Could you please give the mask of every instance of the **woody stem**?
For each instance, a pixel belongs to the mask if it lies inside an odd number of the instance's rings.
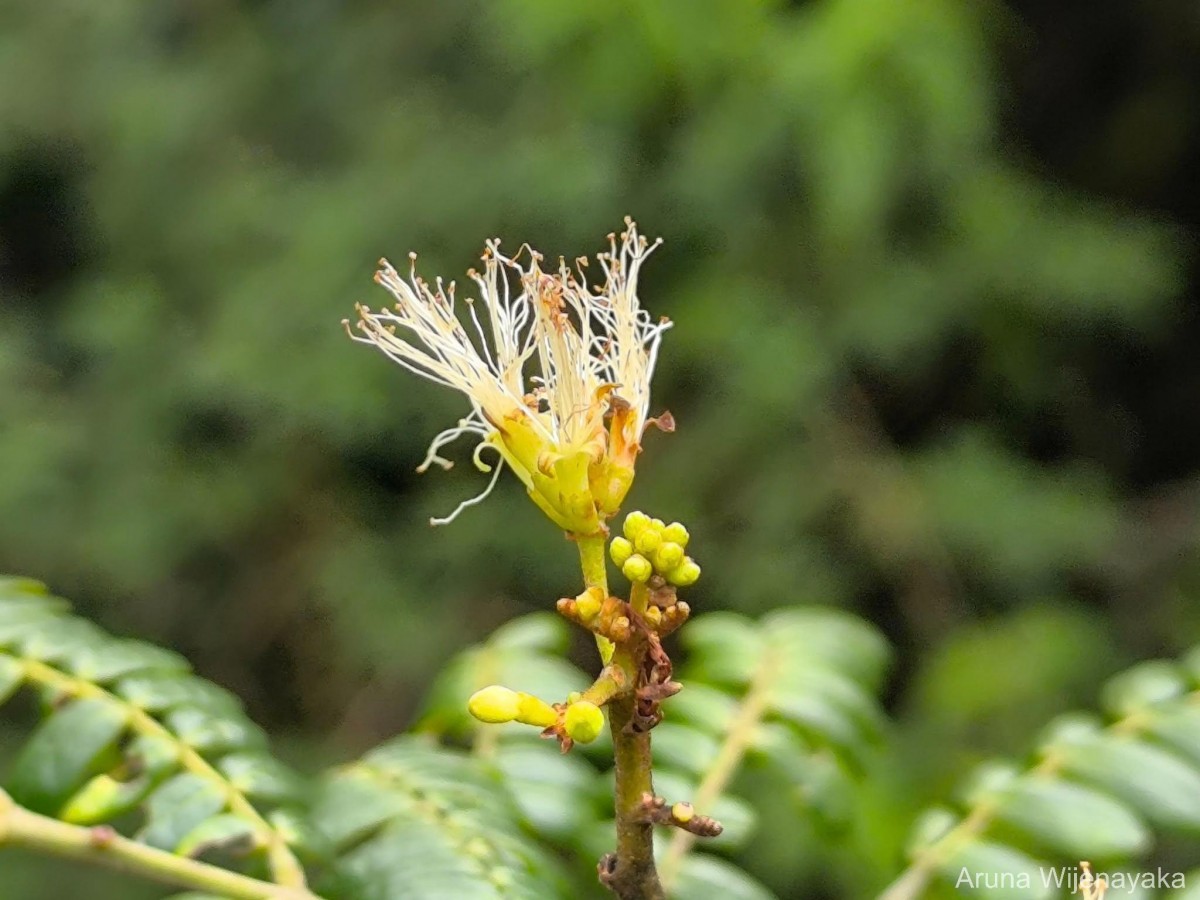
[[[640,817],[642,794],[653,793],[650,733],[635,733],[627,727],[634,720],[636,699],[632,692],[612,697],[607,705],[614,750],[615,776],[615,812],[617,836],[616,864],[604,880],[621,900],[665,900],[666,896],[658,876],[653,855],[653,826]],[[578,537],[581,566],[586,587],[598,587],[608,594],[604,535]],[[618,646],[612,662],[629,677],[628,684],[635,684],[642,660],[634,658],[634,654],[645,653],[645,645],[639,641]]]

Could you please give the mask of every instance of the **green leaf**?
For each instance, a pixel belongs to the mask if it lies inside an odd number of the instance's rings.
[[[969,842],[948,858],[939,868],[942,878],[962,896],[986,898],[990,900],[1040,900],[1054,896],[1055,891],[1044,879],[1045,868],[1032,858],[1016,850],[1001,845],[984,842]]]
[[[517,810],[490,769],[480,761],[412,739],[397,739],[371,752],[362,760],[335,773],[323,788],[311,818],[340,852],[326,888],[329,893],[361,900],[381,900],[401,896],[415,900],[519,898],[553,898],[570,896],[551,860],[520,832]]]
[[[300,803],[306,798],[289,772],[266,755],[264,733],[246,719],[237,700],[225,690],[192,675],[179,655],[134,641],[113,639],[95,626],[69,615],[65,603],[24,582],[3,579],[0,585],[0,643],[9,648],[0,654],[0,692],[4,697],[22,682],[42,695],[45,719],[19,753],[10,776],[10,793],[20,804],[80,825],[119,824],[141,804],[145,811],[137,838],[169,851],[191,837],[191,848],[214,845],[232,808],[266,841],[275,820],[287,824],[276,805]],[[287,868],[295,861],[280,858],[283,849],[271,857]],[[192,833],[208,821],[210,831]],[[290,832],[299,837],[305,829],[296,826]]]
[[[0,705],[5,702],[20,688],[24,681],[24,668],[20,662],[7,655],[0,653]]]
[[[876,688],[881,681],[890,657],[889,647],[881,634],[861,620],[841,610],[816,607],[782,609],[763,617],[762,626],[770,641],[785,650],[786,665],[814,666],[819,663],[824,669],[843,673],[870,689]]]
[[[1178,666],[1165,661],[1152,661],[1137,665],[1110,680],[1102,695],[1102,704],[1105,710],[1118,717],[1128,716],[1159,704],[1179,698],[1187,692],[1188,686]]]
[[[282,838],[286,845],[298,851],[303,859],[326,866],[334,854],[333,849],[326,834],[319,830],[307,817],[307,805],[303,810],[296,808],[279,808],[271,811],[267,817],[272,827]]]
[[[907,857],[912,860],[916,858],[951,832],[960,821],[959,817],[949,809],[938,807],[927,809],[920,814],[914,823],[910,836],[905,848]]]
[[[12,601],[23,602],[29,599],[47,595],[47,588],[43,583],[31,578],[19,576],[10,576],[2,575],[0,579],[0,603],[6,603]]]
[[[757,627],[743,617],[732,613],[714,612],[695,618],[680,632],[681,640],[695,659],[693,666],[701,680],[720,685],[744,685],[752,679],[762,660],[765,642]]]
[[[106,773],[94,777],[66,802],[58,815],[62,820],[73,824],[92,825],[110,821],[123,815],[138,805],[154,786],[148,777],[141,777],[128,782],[119,781]]]
[[[724,900],[775,900],[775,895],[744,871],[726,861],[705,853],[695,853],[688,857],[679,874],[676,884],[669,895],[680,900],[691,900],[695,898],[720,898]]]
[[[1143,854],[1151,845],[1151,835],[1141,820],[1123,804],[1098,791],[1056,779],[1026,777],[1018,780],[997,796],[997,818],[1031,836],[1042,849],[1063,854],[1068,858],[1123,858]]]
[[[255,825],[240,816],[229,814],[221,814],[205,820],[191,830],[174,848],[174,852],[182,856],[197,858],[215,850],[229,852],[239,856],[248,854],[255,846]]]
[[[182,657],[170,650],[132,640],[111,640],[94,647],[84,647],[70,660],[69,671],[77,677],[98,684],[106,684],[127,676],[151,672],[165,672],[181,674],[189,671],[188,663]]]
[[[225,756],[219,760],[217,767],[235,788],[248,797],[273,803],[299,803],[304,797],[303,784],[297,775],[277,760],[260,754],[237,753]]]
[[[500,772],[512,795],[523,819],[531,824],[538,834],[553,842],[568,843],[587,824],[596,820],[599,810],[612,802],[597,795],[601,780],[597,772],[577,754],[563,754],[549,742],[538,740],[502,741],[491,761]]]
[[[71,617],[46,622],[27,630],[17,641],[18,653],[25,658],[51,663],[58,662],[72,657],[88,648],[105,642],[108,638],[98,627],[88,621]]]
[[[334,848],[355,845],[366,839],[392,818],[408,810],[409,798],[399,791],[383,789],[365,769],[351,768],[338,773],[321,794],[313,821]]]
[[[206,820],[217,815],[226,807],[226,797],[221,785],[187,772],[174,776],[152,793],[146,802],[147,822],[137,838],[153,847],[174,851],[190,833]]]
[[[1166,827],[1180,827],[1193,830],[1200,829],[1200,772],[1168,752],[1128,737],[1103,735],[1055,744],[1054,751],[1062,755],[1062,771],[1103,787],[1129,804],[1153,823]]]
[[[131,704],[151,713],[159,714],[181,707],[192,707],[230,716],[236,715],[240,709],[240,704],[229,692],[211,683],[189,676],[180,677],[170,673],[152,673],[124,678],[116,685],[116,692]]]
[[[18,757],[8,781],[8,789],[16,803],[38,812],[54,815],[96,770],[99,763],[115,747],[127,724],[127,711],[114,703],[99,699],[84,699],[70,702],[38,727]]]
[[[1061,859],[1093,859],[1124,862],[1146,854],[1154,841],[1147,823],[1169,831],[1200,831],[1200,714],[1196,691],[1183,676],[1192,677],[1197,655],[1193,649],[1181,663],[1144,663],[1110,680],[1104,691],[1104,704],[1116,720],[1107,725],[1096,715],[1073,713],[1058,716],[1047,728],[1039,746],[1037,766],[1024,774],[1011,763],[991,763],[977,768],[962,792],[964,811],[935,810],[919,821],[913,837],[913,865],[892,884],[903,887],[921,883],[923,866],[940,863],[944,877],[953,875],[951,863],[962,866],[962,853],[976,854],[965,863],[969,869],[1004,868],[1019,873],[1029,868],[1022,848],[1050,853]],[[959,847],[965,831],[952,827],[961,820],[970,823],[969,836],[986,835],[986,842]]]
[[[678,769],[694,777],[702,777],[720,750],[716,740],[698,729],[669,722],[663,722],[653,730],[653,751],[656,762]]]
[[[664,705],[664,714],[668,721],[680,720],[694,727],[715,735],[724,734],[732,724],[739,707],[737,699],[725,690],[700,682],[689,682],[683,690]]]
[[[1161,743],[1184,758],[1194,766],[1200,768],[1200,713],[1194,708],[1185,707],[1181,709],[1167,710],[1156,710],[1145,724],[1145,731]]]
[[[261,730],[244,719],[214,714],[205,709],[191,706],[173,710],[166,715],[164,722],[180,741],[205,754],[217,755],[230,752],[264,748],[267,744],[265,735]]]
[[[566,622],[557,614],[549,612],[530,613],[498,627],[488,638],[488,644],[492,647],[502,650],[556,654],[561,654],[566,651],[569,641],[569,629]]]

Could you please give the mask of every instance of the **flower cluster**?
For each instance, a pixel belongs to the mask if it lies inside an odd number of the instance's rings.
[[[464,393],[472,406],[470,414],[434,438],[420,472],[432,465],[451,467],[440,451],[459,436],[476,436],[475,466],[494,475],[485,490],[433,524],[445,524],[490,493],[505,463],[520,477],[533,501],[561,528],[582,536],[602,532],[630,488],[643,434],[649,424],[672,430],[670,415],[649,418],[650,385],[661,337],[671,322],[653,319],[641,308],[636,289],[641,263],[660,242],[649,242],[628,217],[623,233],[609,235],[609,249],[596,257],[605,281],[595,288],[586,279],[587,258],[546,271],[541,254],[525,245],[511,258],[501,253],[498,239],[486,243],[482,271],[470,270],[479,298],[464,298],[461,317],[454,282],[427,282],[416,273],[415,254],[406,280],[384,259],[375,278],[394,297],[393,307],[378,312],[359,304],[356,340],[374,346],[410,372]],[[483,461],[486,449],[497,453],[497,465]]]

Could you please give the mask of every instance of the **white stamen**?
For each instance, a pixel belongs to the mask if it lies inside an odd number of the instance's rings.
[[[449,516],[443,518],[431,517],[430,524],[435,527],[449,524],[466,509],[480,503],[488,497],[495,487],[503,468],[502,462],[496,464],[494,473],[487,487],[477,496],[461,502]]]
[[[482,471],[492,471],[479,457],[498,422],[521,416],[554,451],[577,449],[603,433],[605,409],[600,401],[606,385],[635,412],[634,433],[639,436],[649,413],[650,384],[662,336],[672,323],[653,319],[640,306],[636,293],[640,264],[662,241],[647,242],[628,217],[624,233],[609,236],[609,249],[596,257],[606,281],[593,289],[585,277],[587,258],[576,259],[571,269],[562,258],[554,275],[541,269],[542,255],[524,244],[512,258],[502,255],[498,239],[486,242],[482,272],[471,270],[468,275],[479,291],[479,299],[465,298],[474,335],[469,333],[455,313],[455,283],[435,279],[432,285],[416,274],[416,256],[412,253],[408,279],[383,260],[375,278],[395,298],[393,309],[377,311],[359,305],[358,334],[351,332],[353,340],[374,345],[406,370],[464,393],[473,407],[469,415],[435,437],[418,471],[425,472],[432,464],[447,469],[453,464],[438,451],[468,433],[481,438],[472,459]],[[497,465],[487,489],[433,524],[445,524],[492,492],[501,465]],[[534,359],[537,371],[527,373],[532,390],[526,390],[526,370]]]

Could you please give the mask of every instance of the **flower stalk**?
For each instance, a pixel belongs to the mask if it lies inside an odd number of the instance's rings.
[[[669,826],[698,837],[718,834],[721,826],[683,802],[669,803],[653,793],[651,731],[662,719],[661,703],[681,689],[660,639],[686,622],[691,609],[676,594],[699,580],[700,568],[687,553],[688,529],[635,512],[625,518],[622,535],[608,545],[608,525],[630,490],[646,429],[675,430],[670,413],[649,416],[650,386],[661,337],[672,323],[654,319],[641,308],[637,293],[640,265],[659,244],[641,236],[631,218],[622,233],[608,235],[608,249],[595,257],[604,281],[589,284],[586,257],[545,267],[543,255],[526,245],[507,257],[496,239],[485,244],[482,271],[469,271],[477,296],[458,302],[455,282],[427,281],[417,274],[414,255],[407,278],[382,260],[375,280],[392,295],[392,307],[378,312],[360,304],[352,339],[375,347],[410,372],[464,394],[471,412],[435,438],[419,470],[453,465],[440,451],[462,436],[475,438],[474,464],[492,476],[483,492],[432,524],[446,524],[490,494],[504,465],[515,473],[533,501],[577,545],[584,590],[557,603],[559,613],[594,634],[604,666],[589,690],[554,703],[494,684],[472,695],[467,709],[482,723],[518,722],[537,727],[567,750],[598,737],[606,710],[614,747],[616,850],[599,861],[599,878],[622,900],[665,900],[654,856],[654,825]],[[606,552],[631,584],[627,600],[609,592]]]
[[[651,740],[649,732],[638,733],[631,730],[635,715],[634,698],[629,689],[635,682],[641,663],[627,646],[621,646],[614,657],[614,645],[603,638],[597,638],[602,658],[617,672],[626,689],[613,695],[608,701],[609,725],[613,743],[615,779],[614,804],[617,838],[616,854],[605,857],[599,864],[600,879],[622,900],[658,900],[665,897],[654,860],[653,825],[641,817],[643,793],[653,793]],[[604,536],[589,536],[577,539],[584,582],[587,588],[599,588],[608,593]],[[608,683],[618,681],[609,673]]]

